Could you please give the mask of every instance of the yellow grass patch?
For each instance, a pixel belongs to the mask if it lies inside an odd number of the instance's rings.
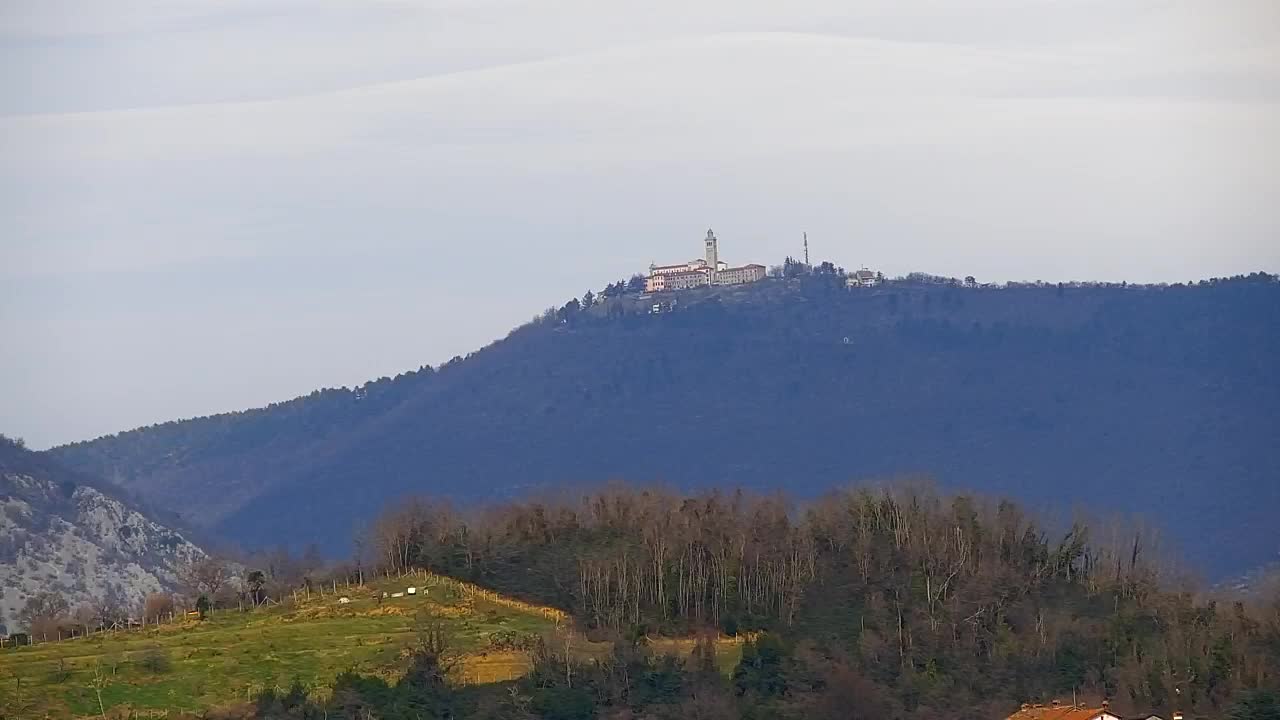
[[[518,651],[492,651],[465,656],[459,671],[460,681],[469,684],[482,684],[512,681],[523,677],[532,668],[533,662],[526,653]]]
[[[720,671],[727,675],[737,666],[742,656],[742,645],[757,638],[758,633],[750,633],[732,637],[724,636],[716,637],[713,641],[715,664]],[[650,650],[656,654],[673,656],[686,660],[693,654],[699,639],[691,637],[658,637],[647,639]]]
[[[695,637],[652,637],[647,639],[650,647],[654,652],[662,654],[686,656],[692,653],[695,649],[699,640]],[[737,635],[733,637],[721,636],[716,637],[713,642],[718,655],[724,649],[737,648],[749,641],[754,640],[758,633]]]

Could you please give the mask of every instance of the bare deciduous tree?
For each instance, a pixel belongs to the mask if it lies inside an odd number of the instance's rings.
[[[165,593],[152,593],[147,595],[144,601],[142,612],[144,622],[156,623],[173,613],[174,609],[174,601],[172,595]]]
[[[220,558],[211,555],[191,562],[179,569],[179,579],[190,594],[216,596],[230,580],[231,576],[228,564]]]

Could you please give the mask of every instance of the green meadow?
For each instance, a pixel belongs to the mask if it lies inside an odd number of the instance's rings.
[[[307,595],[250,611],[216,610],[205,619],[189,618],[158,627],[101,633],[89,637],[0,651],[0,719],[82,717],[138,713],[142,718],[167,711],[196,711],[249,700],[266,688],[286,689],[297,680],[322,696],[336,676],[347,670],[394,679],[407,668],[410,653],[425,629],[441,629],[449,639],[450,650],[459,656],[457,681],[465,683],[503,682],[521,677],[531,666],[531,659],[510,642],[521,638],[557,636],[556,646],[563,647],[567,617],[558,610],[530,605],[443,577],[419,575]],[[717,664],[728,673],[742,656],[740,643],[725,640],[717,646]],[[685,655],[693,651],[693,640],[656,637],[651,643],[656,652]],[[600,658],[608,654],[609,644],[587,642],[579,633],[570,640],[575,655]],[[418,587],[418,595],[378,600],[384,592],[401,592],[408,586]]]
[[[558,624],[553,612],[483,595],[489,595],[443,578],[419,576],[319,594],[247,612],[219,609],[204,619],[185,619],[155,628],[101,633],[89,637],[0,651],[0,705],[5,717],[58,717],[101,714],[102,709],[163,710],[199,710],[248,698],[268,687],[286,688],[297,679],[320,692],[344,670],[392,677],[403,671],[410,651],[423,627],[434,626],[445,630],[453,649],[463,656],[461,681],[486,682],[517,678],[528,665],[522,654],[494,649],[496,638],[551,634]],[[403,591],[407,585],[418,585],[420,595],[376,601],[383,591]],[[350,603],[338,604],[344,592]]]

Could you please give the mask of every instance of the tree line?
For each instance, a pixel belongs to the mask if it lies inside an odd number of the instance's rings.
[[[946,717],[957,706],[994,715],[1021,702],[1083,695],[1108,698],[1122,711],[1171,713],[1175,709],[1217,718],[1246,692],[1274,690],[1280,681],[1280,595],[1253,604],[1196,593],[1189,583],[1163,571],[1147,534],[1133,527],[1105,538],[1082,522],[1049,527],[1010,502],[940,494],[924,486],[839,491],[800,507],[781,496],[711,491],[688,495],[660,489],[614,485],[567,500],[514,502],[462,514],[446,503],[420,498],[394,504],[360,536],[357,564],[375,573],[427,569],[563,608],[594,634],[631,638],[653,632],[675,633],[764,631],[774,633],[793,654],[837,664],[867,683],[902,717]]]
[[[610,655],[592,663],[568,658],[544,645],[535,648],[533,670],[520,680],[498,686],[460,686],[450,680],[448,656],[422,647],[413,653],[408,672],[396,682],[349,672],[339,676],[327,699],[309,699],[308,688],[297,682],[286,691],[265,690],[252,704],[207,715],[210,720],[333,720],[345,719],[412,720],[800,720],[882,720],[886,718],[927,717],[950,720],[987,720],[1004,717],[1004,712],[987,707],[950,707],[932,714],[906,713],[893,697],[844,658],[823,656],[809,648],[790,644],[775,635],[765,635],[745,645],[742,662],[727,677],[716,668],[710,641],[699,641],[686,659],[653,653],[641,638],[616,643]],[[1280,699],[1270,691],[1247,691],[1219,717],[1231,720],[1273,720],[1280,712]]]

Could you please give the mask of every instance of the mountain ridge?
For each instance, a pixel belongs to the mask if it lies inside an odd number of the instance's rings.
[[[1055,505],[1079,504],[1147,517],[1185,544],[1191,527],[1210,521],[1222,545],[1244,553],[1190,548],[1194,562],[1224,576],[1274,559],[1280,548],[1258,528],[1280,504],[1274,481],[1277,393],[1266,369],[1280,362],[1280,288],[1268,277],[1160,288],[1039,286],[987,289],[903,281],[873,290],[846,291],[833,277],[813,276],[678,294],[673,311],[649,314],[652,298],[612,297],[584,311],[564,307],[463,358],[345,390],[326,390],[257,410],[165,424],[53,449],[48,454],[175,509],[196,490],[215,505],[207,516],[187,519],[253,545],[311,539],[343,552],[326,534],[343,535],[400,493],[424,491],[463,499],[499,496],[565,482],[597,482],[611,478],[664,481],[681,486],[734,483],[761,489],[788,487],[806,495],[858,480],[910,473],[930,474],[946,485]]]

